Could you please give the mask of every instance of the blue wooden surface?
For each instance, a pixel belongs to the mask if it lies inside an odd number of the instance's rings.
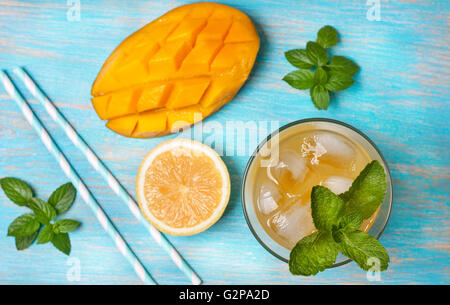
[[[242,10],[254,20],[261,37],[261,48],[252,75],[234,100],[211,118],[221,123],[236,120],[276,120],[282,124],[307,117],[326,117],[341,120],[362,130],[380,147],[391,169],[394,185],[394,208],[388,225],[381,239],[390,254],[392,262],[387,272],[382,273],[382,283],[450,283],[449,155],[450,75],[449,29],[450,11],[449,1],[381,1],[380,21],[367,20],[367,1],[313,1],[227,0],[222,2]],[[69,120],[128,190],[134,195],[134,180],[140,161],[153,146],[171,137],[143,140],[128,139],[109,131],[98,118],[90,103],[90,87],[103,62],[116,45],[129,34],[170,9],[190,1],[81,1],[80,21],[69,21],[67,1],[0,1],[0,68],[9,69],[17,65],[24,65]],[[289,274],[287,265],[267,253],[252,236],[243,217],[239,192],[241,179],[248,156],[224,156],[232,178],[231,200],[223,217],[209,230],[191,237],[168,237],[208,284],[237,283],[253,284],[266,283],[286,284],[323,283],[369,283],[364,272],[353,263],[307,278],[295,277]],[[80,282],[70,282],[67,276],[73,262],[49,245],[33,245],[28,251],[16,252],[13,238],[6,237],[7,225],[24,210],[11,204],[1,191],[0,196],[0,283],[37,283],[64,284],[68,283],[137,284],[139,280],[82,200],[78,197],[68,216],[82,221],[82,227],[71,235],[73,247],[71,257],[80,262],[81,272]],[[313,40],[318,29],[325,24],[336,26],[342,41],[331,52],[351,57],[361,66],[354,86],[334,96],[328,111],[315,111],[307,94],[290,88],[279,79],[292,69],[282,56],[285,50],[304,46],[308,40]],[[186,284],[185,277],[156,245],[100,177],[34,100],[30,99],[33,108],[109,215],[160,284]],[[0,89],[0,176],[16,176],[31,182],[38,196],[45,197],[57,186],[68,181],[4,90]],[[27,98],[30,94],[20,85]]]

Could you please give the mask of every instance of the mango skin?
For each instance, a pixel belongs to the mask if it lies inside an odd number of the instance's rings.
[[[91,89],[93,106],[101,120],[108,120],[106,126],[120,135],[136,138],[146,138],[166,135],[183,129],[207,117],[219,109],[234,97],[246,80],[253,66],[260,44],[260,39],[250,18],[240,11],[229,6],[213,3],[195,3],[178,7],[151,22],[125,39],[110,55],[101,69]]]

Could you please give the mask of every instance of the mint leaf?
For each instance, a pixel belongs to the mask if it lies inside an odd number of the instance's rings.
[[[346,256],[353,260],[364,270],[369,270],[373,265],[369,263],[369,259],[372,258],[378,259],[380,264],[380,271],[386,270],[390,261],[387,251],[379,242],[376,238],[364,232],[360,231],[347,232],[340,230],[334,235],[338,244],[339,250]]]
[[[30,213],[27,213],[22,215],[18,217],[9,225],[8,230],[8,236],[23,237],[29,236],[30,235],[34,233],[39,229],[40,225],[40,224],[37,220],[34,214]]]
[[[309,69],[313,67],[314,65],[307,56],[306,54],[306,50],[302,49],[295,49],[285,52],[285,56],[289,63],[290,63],[294,66],[301,69]]]
[[[323,68],[319,67],[320,68],[317,68],[314,74],[314,83],[317,84],[324,85],[327,83],[328,77],[326,72]]]
[[[352,185],[348,191],[339,196],[346,202],[346,207],[348,212],[358,211],[362,213],[364,219],[369,218],[378,208],[384,199],[386,191],[386,179],[385,170],[378,161],[374,160],[367,165],[366,166],[352,184]]]
[[[49,202],[33,197],[33,192],[30,186],[25,182],[19,179],[10,177],[0,179],[0,185],[9,199],[21,206],[27,206],[35,212],[24,214],[16,218],[8,227],[8,236],[14,236],[17,250],[22,250],[27,248],[37,239],[39,245],[51,241],[54,246],[65,254],[69,255],[71,250],[71,245],[69,237],[67,233],[74,230],[80,226],[80,222],[69,219],[57,221],[54,225],[50,223],[58,214],[66,211],[71,207],[76,195],[76,191],[72,183],[63,184],[50,195]],[[46,225],[39,233],[41,223]]]
[[[67,233],[72,231],[78,228],[80,224],[80,222],[74,220],[68,219],[65,219],[57,221],[54,224],[54,229],[55,233]]]
[[[338,248],[330,233],[326,232],[316,232],[305,237],[298,242],[292,250],[290,254],[289,265],[289,269],[292,274],[305,276],[314,275],[332,266],[336,260],[336,257],[338,253]]]
[[[312,87],[314,83],[314,74],[309,70],[298,70],[291,72],[284,77],[283,80],[285,81],[291,86],[297,89],[302,89],[300,90],[308,89]]]
[[[26,249],[33,243],[36,238],[36,237],[38,234],[37,230],[36,232],[35,232],[28,236],[22,237],[15,237],[15,241],[16,249],[18,250],[22,250]]]
[[[317,229],[321,231],[331,232],[333,225],[337,225],[340,217],[343,215],[345,206],[344,201],[337,195],[327,188],[321,185],[312,187],[311,198],[311,212],[314,224]]]
[[[352,78],[349,74],[340,72],[335,72],[331,71],[328,80],[325,85],[325,88],[331,91],[335,92],[340,91],[346,89],[351,86],[354,82]]]
[[[67,255],[69,255],[71,251],[71,245],[69,235],[66,233],[60,233],[58,234],[54,234],[53,238],[52,238],[51,242],[56,248],[62,252]]]
[[[318,31],[317,39],[317,43],[321,45],[322,47],[327,48],[333,46],[337,43],[338,39],[338,34],[336,30],[332,27],[328,25],[323,27]]]
[[[50,242],[53,238],[54,234],[53,230],[53,226],[54,225],[50,224],[46,226],[45,226],[43,230],[39,233],[37,241],[37,244],[44,244]]]
[[[351,86],[354,82],[351,76],[357,72],[359,68],[354,62],[349,59],[342,56],[332,56],[329,63],[329,58],[326,48],[333,46],[338,42],[338,33],[332,26],[326,25],[319,30],[317,34],[317,42],[309,41],[306,46],[306,49],[295,49],[285,52],[286,59],[293,65],[303,70],[292,72],[285,76],[283,80],[293,87],[301,90],[310,89],[310,96],[316,108],[320,110],[328,108],[330,100],[330,91],[335,92],[343,90]],[[314,73],[308,70],[317,66],[317,68]],[[311,79],[311,72],[313,77]]]
[[[363,217],[362,213],[358,211],[355,211],[350,213],[343,216],[339,221],[338,229],[350,232],[356,230],[360,228],[363,221]]]
[[[322,85],[314,85],[310,90],[310,95],[313,102],[317,109],[321,110],[325,110],[328,108],[330,99],[329,93],[327,89]]]
[[[1,179],[0,180],[0,184],[5,194],[11,201],[20,206],[27,206],[33,195],[31,187],[25,182],[19,179],[11,177],[6,177]]]
[[[315,42],[310,41],[307,43],[306,50],[306,54],[310,61],[315,65],[319,67],[320,67],[327,64],[328,60],[328,55],[326,51],[322,46]]]
[[[34,212],[38,221],[43,224],[45,225],[49,224],[49,221],[53,219],[57,216],[56,211],[53,207],[53,206],[46,202],[38,198],[32,198],[30,203],[29,206]]]
[[[358,65],[349,59],[345,57],[341,56],[333,56],[330,62],[326,67],[330,69],[330,71],[332,71],[344,73],[351,75],[355,74],[359,69]]]
[[[48,203],[52,205],[56,210],[58,215],[59,214],[66,212],[71,206],[75,198],[76,194],[76,190],[73,185],[73,184],[69,182],[60,186],[60,187],[53,192],[48,200]]]

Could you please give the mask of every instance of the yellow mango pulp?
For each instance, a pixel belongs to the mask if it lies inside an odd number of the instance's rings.
[[[165,135],[195,123],[210,115],[232,99],[246,80],[253,66],[259,47],[259,38],[251,19],[240,11],[229,6],[213,3],[196,3],[177,7],[148,24],[124,40],[107,59],[93,84],[91,92],[93,105],[99,117],[103,120],[108,120],[106,126],[121,135],[138,138],[145,138]]]

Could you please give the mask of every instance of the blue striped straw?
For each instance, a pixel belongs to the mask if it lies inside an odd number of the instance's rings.
[[[104,229],[114,241],[117,247],[122,254],[128,261],[144,284],[157,284],[121,236],[110,220],[82,181],[77,173],[70,164],[31,109],[28,104],[18,91],[4,71],[0,70],[0,79],[11,98],[17,103],[26,119],[39,136],[45,146],[55,158],[63,171],[77,189],[83,199],[91,209]]]
[[[112,174],[70,124],[25,71],[21,67],[13,68],[14,73],[23,81],[30,92],[44,107],[53,120],[64,130],[66,134],[75,146],[78,147],[83,154],[98,173],[103,177],[110,187],[122,200],[128,207],[137,220],[147,229],[157,244],[165,250],[176,265],[189,279],[193,285],[201,284],[201,280],[188,264],[181,256],[165,236],[146,220],[142,215],[137,204],[117,179]]]

